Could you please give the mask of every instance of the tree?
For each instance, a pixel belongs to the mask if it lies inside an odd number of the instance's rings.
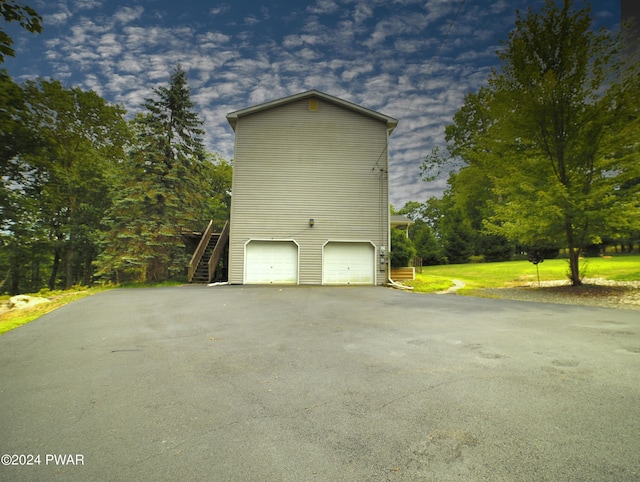
[[[77,88],[65,89],[60,82],[40,79],[26,82],[23,87],[26,107],[20,117],[34,141],[34,149],[20,157],[21,169],[29,175],[21,182],[25,197],[36,200],[33,226],[46,233],[53,256],[53,262],[48,284],[50,289],[54,289],[63,262],[64,286],[69,287],[76,282],[91,283],[91,263],[97,254],[97,241],[102,215],[109,205],[108,188],[108,172],[123,156],[128,132],[123,109],[108,104],[94,92]]]
[[[184,228],[191,230],[204,227],[213,207],[221,208],[223,204],[216,204],[211,187],[207,183],[215,178],[216,172],[206,154],[202,140],[204,132],[190,96],[185,72],[178,66],[171,75],[169,86],[154,89],[156,99],[145,99],[146,112],[138,116],[132,123],[136,138],[135,145],[125,163],[121,166],[120,183],[114,186],[114,202],[105,219],[111,229],[104,241],[105,250],[101,258],[101,272],[120,281],[127,278],[143,281],[160,281],[182,275],[189,261],[181,234]]]
[[[485,177],[492,195],[489,201],[490,211],[484,222],[487,231],[530,245],[562,243],[569,251],[570,270],[569,277],[574,285],[582,284],[579,262],[581,248],[603,234],[616,230],[622,217],[638,224],[638,189],[627,184],[638,172],[637,128],[629,128],[630,106],[621,101],[634,83],[624,78],[637,79],[636,71],[621,75],[619,39],[604,31],[594,32],[591,27],[590,9],[574,10],[572,0],[565,0],[561,8],[548,0],[541,12],[517,13],[516,27],[510,34],[499,56],[503,67],[491,75],[487,86],[475,94],[469,94],[448,131],[449,150],[466,162],[462,171],[469,169]]]
[[[397,268],[410,266],[416,254],[416,250],[411,240],[406,235],[404,230],[398,229],[391,229],[391,244],[390,263],[392,268]]]
[[[108,206],[106,173],[123,155],[122,146],[126,138],[126,123],[122,117],[124,110],[108,104],[93,92],[86,92],[76,88],[66,89],[59,82],[40,79],[26,82],[21,88],[4,74],[0,83],[2,91],[1,104],[2,141],[0,173],[3,181],[0,190],[2,200],[0,241],[4,256],[0,261],[9,272],[9,292],[16,293],[22,290],[39,290],[42,286],[43,266],[50,271],[48,286],[52,290],[58,281],[60,272],[64,272],[64,283],[66,287],[78,282],[91,283],[91,264],[97,253],[96,242],[103,210]]]
[[[458,171],[450,170],[447,182],[449,187],[442,200],[432,199],[430,210],[438,203],[443,220],[437,223],[446,228],[447,236],[441,235],[440,239],[446,252],[448,240],[456,245],[449,246],[449,255],[458,262],[463,262],[471,255],[482,256],[485,261],[502,261],[510,259],[513,252],[513,244],[504,236],[490,233],[485,229],[484,220],[494,214],[491,203],[497,199],[492,190],[492,182],[482,163],[482,157],[477,154],[475,144],[468,134],[475,128],[481,128],[487,121],[480,96],[467,95],[469,105],[465,106],[456,114],[455,119],[460,125],[447,126],[447,139],[456,138],[460,143],[450,145],[451,157],[447,157],[436,147],[421,165],[421,178],[426,181],[431,181],[442,174],[446,167],[454,168],[458,159],[465,159],[467,165]],[[451,226],[448,221],[451,215],[463,224]],[[464,249],[459,256],[460,249]]]
[[[460,209],[452,208],[447,211],[447,215],[444,217],[442,225],[442,239],[445,257],[449,263],[456,264],[467,263],[473,253],[473,231],[469,222],[464,216]]]
[[[442,248],[432,219],[429,218],[429,205],[420,203],[415,201],[408,201],[397,213],[406,216],[415,222],[409,226],[409,239],[412,241],[416,251],[416,255],[422,259],[423,265],[435,265],[444,263]]]
[[[15,203],[16,190],[11,188],[12,185],[20,184],[23,174],[22,170],[16,158],[19,154],[23,153],[32,145],[22,123],[19,118],[25,107],[23,91],[20,86],[13,81],[5,70],[0,70],[0,230],[4,231],[8,227],[4,224],[13,217],[10,213]]]
[[[202,175],[200,181],[201,184],[200,191],[207,194],[204,198],[205,206],[201,214],[201,219],[209,219],[214,220],[214,226],[221,226],[229,219],[230,215],[232,176],[232,165],[218,154],[207,153],[205,161],[202,166]]]
[[[17,21],[23,28],[32,33],[42,33],[42,18],[34,9],[11,0],[0,0],[0,14],[6,22],[10,22]],[[15,52],[11,47],[13,44],[13,39],[0,28],[0,63],[4,62],[6,56],[15,56]]]

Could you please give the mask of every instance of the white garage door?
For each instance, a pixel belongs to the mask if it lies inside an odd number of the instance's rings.
[[[323,284],[375,284],[375,250],[373,245],[369,243],[351,242],[329,242],[324,246],[323,261]]]
[[[298,247],[295,243],[288,241],[251,241],[246,245],[245,283],[266,284],[272,283],[281,284],[297,284],[298,276]]]

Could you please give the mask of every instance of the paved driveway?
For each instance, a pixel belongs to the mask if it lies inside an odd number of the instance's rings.
[[[40,465],[0,467],[0,480],[218,480],[222,481],[547,480],[631,481],[640,479],[640,318],[636,312],[470,298],[451,295],[421,295],[382,288],[274,287],[188,287],[147,290],[114,290],[83,299],[0,337],[0,454],[40,455]],[[13,458],[18,464],[30,458]]]

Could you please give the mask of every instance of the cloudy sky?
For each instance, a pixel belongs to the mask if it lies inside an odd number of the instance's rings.
[[[233,132],[225,118],[228,112],[311,89],[317,89],[399,119],[399,125],[390,140],[391,165],[390,174],[391,202],[399,208],[408,200],[423,201],[442,192],[444,180],[428,184],[419,179],[419,165],[433,147],[444,144],[444,129],[462,103],[466,93],[480,87],[497,63],[496,51],[514,25],[516,9],[540,8],[544,0],[235,0],[220,2],[213,0],[24,0],[44,17],[44,32],[40,35],[27,34],[11,24],[7,30],[14,38],[17,56],[3,65],[17,81],[40,76],[59,79],[66,85],[92,89],[109,101],[123,105],[132,116],[155,86],[166,84],[172,70],[179,62],[188,75],[193,97],[207,133],[207,148],[230,160],[233,156]],[[620,16],[620,0],[594,0],[593,13],[597,25],[617,30]]]

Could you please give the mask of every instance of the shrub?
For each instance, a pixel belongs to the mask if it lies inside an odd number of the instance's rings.
[[[408,238],[406,236],[404,231],[397,229],[391,229],[391,244],[390,263],[392,268],[406,267],[410,265],[416,254],[416,250],[412,241]]]

